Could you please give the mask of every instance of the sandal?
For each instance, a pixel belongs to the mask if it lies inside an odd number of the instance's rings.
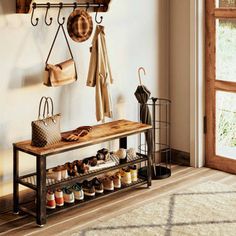
[[[66,141],[72,142],[74,141],[78,141],[80,137],[83,137],[87,135],[92,129],[92,127],[90,126],[82,126],[70,132],[68,132],[64,135],[62,137],[63,140]]]

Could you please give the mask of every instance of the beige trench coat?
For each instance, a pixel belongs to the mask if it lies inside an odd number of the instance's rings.
[[[105,117],[112,118],[112,108],[111,97],[109,87],[113,82],[110,66],[108,58],[105,38],[104,27],[98,25],[96,28],[95,34],[92,42],[90,62],[88,75],[87,80],[87,86],[96,87],[95,97],[96,103],[96,115],[97,121],[104,121]]]

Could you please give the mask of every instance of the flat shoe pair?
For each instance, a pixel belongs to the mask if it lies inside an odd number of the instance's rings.
[[[82,126],[70,132],[68,132],[62,136],[62,139],[65,141],[71,142],[76,141],[78,141],[80,137],[83,137],[87,135],[92,129],[92,127],[90,126]]]

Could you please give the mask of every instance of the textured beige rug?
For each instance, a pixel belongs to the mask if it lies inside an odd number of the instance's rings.
[[[161,236],[199,236],[203,235],[224,236],[236,236],[236,189],[229,186],[213,182],[207,182],[186,190],[162,198],[158,198],[151,203],[148,204],[106,221],[98,221],[90,227],[85,228],[81,231],[74,229],[67,233],[67,235],[78,236],[110,236],[114,235],[129,236],[129,235],[142,236],[156,235]]]

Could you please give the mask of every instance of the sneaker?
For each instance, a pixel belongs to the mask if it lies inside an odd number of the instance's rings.
[[[133,182],[137,182],[138,180],[138,174],[137,167],[135,164],[134,166],[130,166],[131,177],[131,181]]]
[[[64,202],[67,203],[74,203],[75,199],[74,198],[74,194],[70,189],[66,188],[64,188],[63,191]]]
[[[113,153],[119,158],[119,163],[122,164],[126,163],[127,161],[127,156],[126,149],[120,148],[117,152]]]
[[[54,167],[56,168],[52,168],[48,170],[46,174],[47,176],[47,178],[56,180],[57,181],[61,181],[62,176],[61,175],[61,171],[59,167]]]
[[[55,196],[53,192],[49,190],[47,193],[46,198],[46,208],[49,209],[55,209],[56,207],[56,205]]]
[[[63,206],[64,204],[63,191],[61,189],[57,189],[55,192],[55,197],[56,205],[59,206]]]
[[[132,182],[130,169],[128,168],[126,169],[122,169],[121,178],[122,183],[125,184],[131,184]]]
[[[92,181],[93,184],[95,188],[95,192],[98,193],[103,193],[104,191],[103,184],[96,176]]]
[[[71,190],[74,194],[75,199],[78,200],[83,200],[84,198],[84,192],[82,188],[79,184],[76,184],[72,186]]]
[[[62,166],[61,169],[61,178],[64,179],[68,178],[68,172],[66,167],[64,166]]]
[[[84,161],[78,160],[76,164],[77,170],[78,173],[83,174],[88,172],[89,171],[89,167],[87,163],[86,165],[86,161]]]
[[[95,196],[95,188],[91,181],[85,180],[84,179],[82,186],[84,193],[84,195],[88,196],[92,197],[90,196]]]
[[[116,188],[121,188],[121,174],[118,172],[116,173],[112,176],[115,189]]]
[[[129,148],[127,151],[127,155],[130,159],[134,159],[136,156],[136,152],[134,148]]]
[[[104,189],[109,191],[113,191],[114,189],[114,183],[112,177],[105,177],[102,181]]]
[[[97,154],[99,158],[99,160],[104,160],[106,162],[110,160],[110,154],[108,149],[104,148],[102,149],[97,151]]]

